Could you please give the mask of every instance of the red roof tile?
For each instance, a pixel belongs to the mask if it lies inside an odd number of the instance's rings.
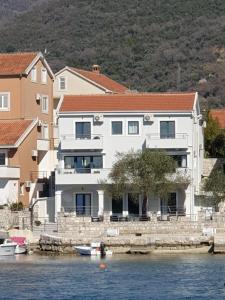
[[[14,75],[23,74],[27,68],[32,62],[35,57],[37,56],[37,52],[26,52],[22,53],[0,53],[0,75]]]
[[[98,72],[92,71],[88,71],[71,67],[70,68],[70,69],[78,73],[82,76],[86,77],[87,79],[92,81],[106,89],[116,93],[123,93],[127,91],[128,90],[127,87],[126,87],[119,83],[102,74]]]
[[[225,128],[225,109],[212,109],[211,111],[210,109],[210,114],[212,117],[214,119],[218,121],[220,128]]]
[[[147,93],[145,94],[115,94],[93,95],[65,95],[60,110],[62,112],[68,112],[72,111],[81,112],[92,112],[125,111],[188,111],[192,111],[193,109],[195,97],[195,93],[161,93]]]
[[[21,136],[33,121],[31,120],[0,120],[0,145],[14,145]]]

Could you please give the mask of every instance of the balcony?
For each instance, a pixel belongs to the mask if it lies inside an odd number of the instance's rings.
[[[102,150],[103,148],[103,138],[102,136],[97,134],[93,135],[88,135],[90,134],[80,137],[76,137],[73,135],[62,135],[60,141],[61,139],[61,149],[64,150]]]
[[[174,138],[160,138],[160,134],[150,134],[146,135],[146,148],[155,149],[187,149],[188,147],[188,135],[184,133],[177,133]]]
[[[38,139],[37,142],[37,150],[40,151],[48,151],[50,147],[49,146],[49,140],[47,139]]]
[[[3,166],[0,166],[0,178],[3,179],[3,178],[16,179],[20,178],[20,167]]]
[[[56,169],[55,181],[57,185],[61,185],[88,184],[99,184],[100,181],[105,180],[106,180],[110,171],[110,169],[81,169],[77,170],[73,169]]]
[[[184,184],[189,184],[191,179],[191,170],[187,168],[176,168],[176,170],[175,172],[171,174],[167,174],[167,179],[172,181],[173,182]]]

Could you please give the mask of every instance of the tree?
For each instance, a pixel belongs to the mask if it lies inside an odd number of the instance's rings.
[[[117,160],[112,169],[109,175],[110,185],[106,185],[111,193],[115,196],[119,196],[128,190],[130,192],[143,193],[143,201],[142,214],[146,216],[147,210],[147,205],[149,197],[152,195],[164,198],[168,196],[169,191],[171,191],[177,183],[177,180],[171,180],[171,176],[168,175],[175,172],[176,164],[172,157],[167,155],[164,152],[158,151],[145,150],[136,152],[132,151],[128,153],[121,153],[117,154]]]
[[[216,208],[221,201],[225,201],[225,175],[222,167],[221,167],[212,171],[210,175],[206,180],[204,186],[204,190],[212,194],[212,206],[213,204]]]
[[[220,129],[218,121],[212,118],[212,117],[209,112],[207,118],[207,126],[204,133],[205,145],[206,156],[211,157],[225,157],[225,133],[223,129]]]

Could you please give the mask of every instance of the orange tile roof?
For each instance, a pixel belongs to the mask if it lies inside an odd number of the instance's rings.
[[[218,121],[220,128],[225,128],[225,109],[212,109],[211,111],[210,109],[210,114],[212,117],[214,119]]]
[[[15,144],[28,127],[33,121],[31,120],[0,120],[0,145],[15,145]]]
[[[72,70],[78,73],[82,76],[86,77],[87,79],[92,81],[106,89],[116,93],[123,93],[127,91],[128,89],[128,88],[121,84],[111,79],[103,74],[93,71],[88,71],[71,67],[68,67]]]
[[[23,74],[27,68],[32,62],[35,57],[37,56],[37,52],[21,52],[16,53],[0,53],[0,75],[16,75]]]
[[[61,112],[69,112],[73,111],[80,112],[92,112],[125,111],[188,111],[192,111],[193,109],[195,97],[195,93],[194,92],[190,93],[162,93],[130,94],[115,94],[93,95],[65,95],[60,109]]]

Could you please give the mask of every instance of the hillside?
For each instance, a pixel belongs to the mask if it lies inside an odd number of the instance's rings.
[[[169,91],[198,89],[205,98],[204,106],[225,106],[225,0],[217,0],[116,0],[112,1],[102,0],[50,0],[46,1],[36,0],[36,4],[41,4],[38,8],[36,6],[29,11],[21,13],[0,27],[0,51],[25,50],[48,50],[47,58],[55,71],[65,65],[88,68],[94,63],[100,64],[103,71],[131,88],[141,91]],[[10,0],[11,3],[21,3],[21,0]],[[33,2],[28,0],[23,2]]]

